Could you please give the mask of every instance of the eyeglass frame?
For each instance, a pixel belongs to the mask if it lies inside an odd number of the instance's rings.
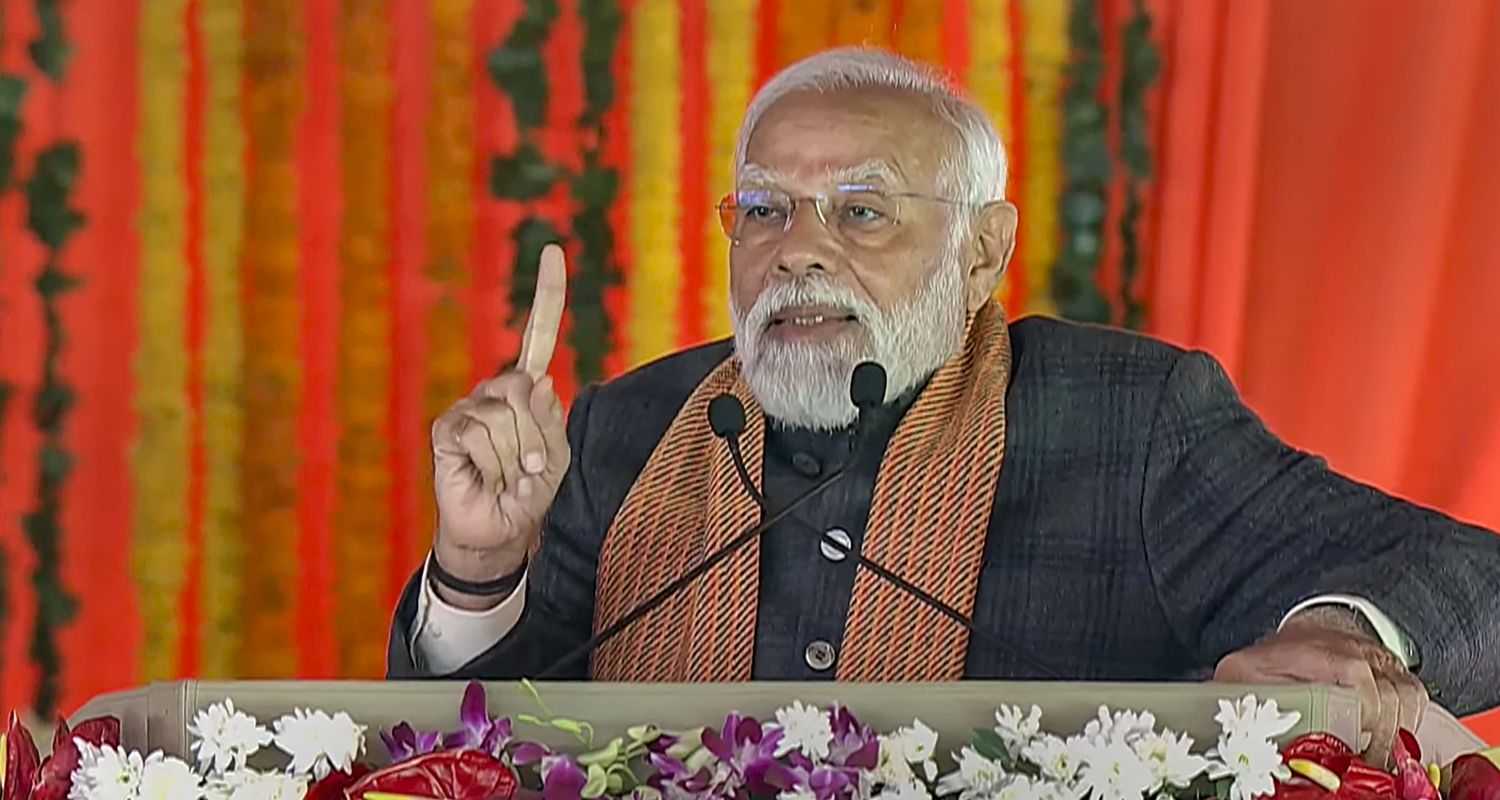
[[[734,201],[737,207],[737,197],[743,192],[758,191],[782,193],[791,202],[780,235],[790,232],[799,205],[804,201],[811,201],[817,217],[824,227],[832,232],[838,233],[837,228],[830,225],[823,206],[834,194],[865,193],[893,199],[917,199],[962,208],[984,208],[988,203],[975,203],[916,192],[891,192],[870,184],[839,184],[833,192],[820,192],[808,195],[795,195],[777,187],[761,187],[749,189],[738,189],[725,194],[715,208],[719,213],[721,229],[734,246],[742,245],[741,237],[737,237],[728,224],[726,205]],[[892,225],[902,225],[902,219],[893,219]]]

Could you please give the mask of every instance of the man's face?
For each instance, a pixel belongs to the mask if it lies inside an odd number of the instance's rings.
[[[767,414],[794,426],[830,429],[847,426],[855,416],[847,391],[849,374],[860,360],[876,360],[887,370],[890,397],[914,387],[952,354],[961,342],[965,307],[965,242],[955,237],[954,215],[973,213],[967,208],[926,199],[940,196],[938,181],[941,159],[953,149],[956,137],[919,96],[891,90],[846,90],[826,93],[790,93],[770,107],[753,132],[737,185],[743,221],[731,251],[731,298],[737,349],[747,382]],[[809,197],[829,197],[820,210]]]

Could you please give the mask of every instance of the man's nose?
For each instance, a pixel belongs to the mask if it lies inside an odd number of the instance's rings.
[[[809,203],[798,207],[784,236],[776,259],[776,271],[786,277],[803,277],[812,272],[828,273],[833,271],[835,244],[831,233],[823,223],[816,209]]]

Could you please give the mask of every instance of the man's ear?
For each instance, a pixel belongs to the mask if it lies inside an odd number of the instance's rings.
[[[1015,206],[1005,201],[997,201],[984,205],[979,212],[969,253],[971,258],[967,266],[965,298],[969,312],[977,310],[994,294],[1014,252],[1019,214]]]

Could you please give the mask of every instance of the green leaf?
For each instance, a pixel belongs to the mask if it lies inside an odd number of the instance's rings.
[[[588,767],[588,780],[581,792],[582,798],[597,798],[603,795],[608,785],[608,776],[605,770],[596,764]]]
[[[53,297],[67,292],[81,285],[81,281],[76,277],[53,267],[42,270],[35,283],[35,287],[39,294],[46,298]]]
[[[620,758],[623,740],[616,737],[606,747],[578,756],[578,763],[585,766],[596,764],[603,765],[613,763]]]
[[[993,760],[1000,760],[1008,757],[1008,753],[1001,738],[997,732],[988,728],[975,729],[972,744],[975,749],[980,755]]]
[[[663,734],[660,729],[653,725],[642,725],[634,726],[627,729],[627,734],[632,741],[639,743],[653,742]]]
[[[518,722],[538,726],[549,726],[546,721],[534,715],[524,713],[515,715],[514,719]]]
[[[492,161],[491,176],[491,192],[497,197],[522,201],[532,200],[546,195],[561,178],[561,171],[548,162],[536,148],[526,143],[511,157],[497,157]]]
[[[22,78],[16,75],[7,73],[0,73],[0,118],[19,119],[22,105],[27,91],[27,84]]]

